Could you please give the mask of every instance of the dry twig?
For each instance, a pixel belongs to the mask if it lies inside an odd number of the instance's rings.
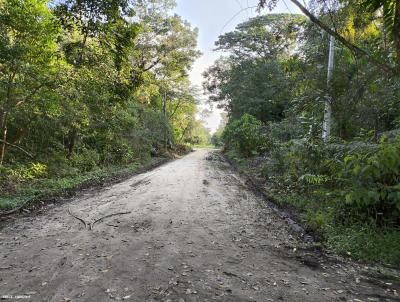
[[[79,217],[72,213],[70,207],[68,209],[68,213],[73,217],[78,220],[84,224],[85,228],[87,228],[88,224],[85,220]]]
[[[130,214],[132,212],[130,211],[128,212],[122,212],[110,214],[102,217],[89,224],[89,230],[92,230],[95,223],[96,223],[103,220],[104,219],[108,218],[113,216],[122,215]]]

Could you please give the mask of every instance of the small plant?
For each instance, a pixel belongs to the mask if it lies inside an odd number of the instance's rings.
[[[28,166],[19,166],[14,169],[9,169],[8,173],[9,173],[10,177],[17,181],[21,181],[32,180],[37,178],[46,177],[47,175],[47,166],[43,164],[39,163],[33,163]]]
[[[320,185],[330,180],[330,177],[329,177],[325,175],[304,174],[299,178],[299,182],[300,181],[307,185]]]

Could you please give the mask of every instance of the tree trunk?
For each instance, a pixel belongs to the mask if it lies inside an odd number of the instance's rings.
[[[9,106],[5,105],[1,107],[0,116],[0,133],[2,140],[0,147],[0,166],[4,164],[3,163],[5,155],[7,142],[7,128],[8,116],[10,108]],[[12,98],[12,85],[17,72],[15,68],[10,74],[8,78],[8,84],[6,96],[5,100],[5,104],[9,104]]]
[[[400,74],[400,0],[396,0],[395,3],[395,12],[393,26],[393,39],[395,47],[396,55],[396,65],[397,73]]]
[[[179,141],[182,142],[185,135],[187,131],[191,125],[191,123],[187,123],[189,124],[187,125],[182,133]]]
[[[20,143],[23,138],[28,134],[28,128],[26,127],[24,127],[20,129],[19,130],[18,136],[17,134],[16,136],[11,143],[15,145]]]
[[[68,134],[68,152],[67,157],[68,159],[71,158],[72,155],[74,150],[76,139],[77,134],[77,130],[74,128],[70,130]]]
[[[3,163],[6,149],[7,133],[7,123],[8,113],[4,111],[1,111],[0,114],[0,132],[2,140],[0,147],[0,167]]]
[[[164,92],[163,101],[163,113],[166,118],[167,115],[167,96],[166,92]]]

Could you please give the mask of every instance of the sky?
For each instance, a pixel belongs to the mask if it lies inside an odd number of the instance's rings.
[[[177,5],[175,12],[183,18],[199,29],[198,48],[203,54],[195,63],[191,72],[190,76],[192,83],[200,87],[203,81],[202,74],[215,60],[221,56],[221,53],[213,51],[215,42],[221,34],[234,30],[237,25],[251,17],[258,16],[256,11],[258,0],[177,0]],[[221,111],[214,107],[213,112],[206,122],[206,125],[213,133],[219,125]],[[298,9],[288,0],[281,0],[274,12],[279,13],[283,12],[290,13],[299,13]],[[203,105],[198,107],[201,109],[205,108],[204,102],[207,96],[204,96]],[[261,13],[267,13],[267,10]]]

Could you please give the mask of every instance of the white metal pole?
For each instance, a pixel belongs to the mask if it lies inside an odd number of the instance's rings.
[[[332,117],[332,99],[330,95],[331,91],[330,92],[332,78],[333,74],[334,60],[334,56],[335,38],[332,36],[330,36],[329,51],[328,69],[327,74],[327,94],[325,100],[325,108],[324,113],[323,130],[322,137],[325,142],[329,139],[331,131]]]

